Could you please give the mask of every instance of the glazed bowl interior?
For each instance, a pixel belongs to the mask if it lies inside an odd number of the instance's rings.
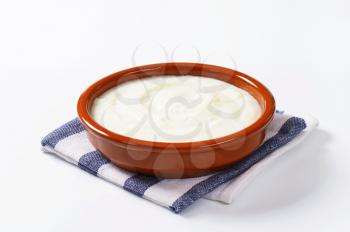
[[[191,63],[163,63],[159,64],[154,64],[136,67],[115,73],[100,80],[88,88],[81,96],[78,103],[78,114],[83,123],[91,129],[95,133],[107,139],[115,141],[162,148],[173,145],[180,149],[184,148],[200,146],[206,146],[215,144],[225,142],[250,133],[263,128],[270,122],[274,114],[275,108],[275,102],[273,97],[269,90],[261,83],[245,74],[234,70],[217,66],[205,64]],[[159,76],[166,76],[168,75],[185,76],[185,75],[209,77],[224,81],[244,90],[251,94],[257,101],[261,107],[262,113],[258,120],[243,130],[233,133],[229,135],[209,140],[194,142],[173,143],[148,141],[128,137],[110,131],[99,124],[91,117],[90,111],[94,102],[95,98],[99,96],[111,88],[121,84],[127,81],[143,78]]]

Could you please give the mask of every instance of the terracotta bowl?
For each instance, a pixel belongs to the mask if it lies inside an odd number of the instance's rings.
[[[204,175],[231,165],[248,155],[258,147],[262,142],[265,136],[265,132],[266,128],[271,121],[275,111],[275,102],[273,97],[269,90],[261,83],[249,76],[240,72],[226,68],[211,65],[195,63],[162,63],[136,67],[121,71],[108,76],[98,81],[92,85],[80,96],[77,107],[80,119],[87,131],[88,137],[93,146],[109,159],[116,165],[130,171],[149,175],[153,175],[163,178],[184,178]],[[249,92],[258,102],[262,110],[262,114],[258,120],[247,128],[232,134],[214,139],[196,142],[173,143],[163,142],[155,142],[136,139],[124,136],[110,131],[97,123],[90,115],[90,110],[95,98],[111,88],[124,82],[136,79],[160,75],[187,75],[202,76],[214,78],[230,83]]]

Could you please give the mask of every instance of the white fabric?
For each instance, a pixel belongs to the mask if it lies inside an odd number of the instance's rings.
[[[303,115],[299,117],[304,119],[307,127],[295,138],[288,143],[282,146],[254,165],[241,175],[230,181],[218,187],[214,190],[206,195],[205,198],[226,203],[231,203],[244,187],[246,187],[254,177],[260,173],[267,165],[299,143],[318,125],[318,121],[314,117]],[[148,187],[143,193],[143,197],[163,206],[171,208],[174,202],[187,192],[194,186],[210,177],[210,175],[201,177],[185,179],[170,179],[162,180]],[[43,145],[43,150],[54,154],[73,164],[78,165],[81,158],[86,154],[95,151],[94,147],[90,144],[87,138],[86,131],[82,131],[61,139],[54,147],[47,145]],[[96,175],[118,186],[124,187],[128,179],[132,178],[136,174],[117,167],[111,163],[105,163],[96,170]],[[276,114],[272,122],[267,129],[266,140],[274,136],[285,122],[293,116],[284,114]]]

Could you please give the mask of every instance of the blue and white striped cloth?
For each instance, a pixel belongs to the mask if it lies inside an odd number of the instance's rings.
[[[94,148],[89,142],[87,138],[85,129],[79,120],[75,119],[65,124],[44,137],[41,143],[44,151],[56,155],[90,173],[125,189],[139,196],[170,209],[176,213],[180,212],[200,198],[205,198],[230,204],[243,187],[271,161],[285,152],[299,142],[313,129],[317,126],[317,120],[311,117],[305,117],[301,118],[277,112],[272,122],[268,127],[265,141],[257,150],[244,159],[237,163],[226,169],[210,175],[201,177],[182,179],[158,179],[154,177],[137,174],[118,168],[98,152]]]

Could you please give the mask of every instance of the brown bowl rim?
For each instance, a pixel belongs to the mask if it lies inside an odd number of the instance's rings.
[[[112,141],[129,145],[131,144],[145,146],[150,146],[154,148],[159,148],[163,149],[171,146],[177,149],[191,149],[199,147],[204,147],[211,146],[228,142],[232,140],[238,139],[243,136],[247,136],[257,131],[266,127],[272,119],[275,112],[275,100],[271,92],[260,82],[244,73],[231,69],[219,66],[201,63],[179,62],[172,62],[170,63],[159,63],[133,67],[109,75],[97,81],[91,85],[80,95],[77,106],[78,115],[80,120],[86,128],[99,136]],[[202,67],[204,69],[211,70],[219,73],[222,72],[231,75],[233,74],[243,79],[248,83],[255,86],[260,91],[258,91],[264,99],[266,103],[265,110],[263,110],[262,115],[251,125],[237,132],[228,135],[207,140],[188,142],[161,142],[142,140],[118,134],[109,130],[96,122],[90,115],[88,111],[88,106],[93,99],[90,99],[91,93],[105,83],[107,83],[112,79],[120,77],[126,74],[145,71],[157,68],[164,68],[170,65],[174,65],[178,67],[190,68],[197,65]],[[169,74],[164,74],[165,76]]]

